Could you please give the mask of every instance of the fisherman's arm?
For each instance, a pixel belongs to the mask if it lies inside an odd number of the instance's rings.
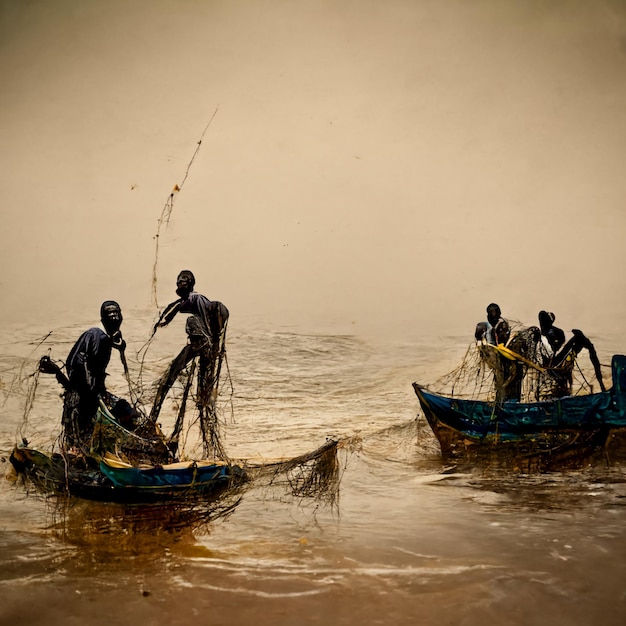
[[[168,325],[179,311],[183,301],[182,297],[167,306],[161,314],[153,329],[153,335],[158,328]]]
[[[74,368],[71,380],[71,383],[74,388],[80,392],[90,391],[91,392],[95,392],[97,386],[95,377],[92,371],[88,356],[85,352],[77,352],[75,359]]]
[[[69,381],[67,377],[58,365],[52,361],[49,355],[47,355],[40,358],[39,365],[38,367],[39,371],[48,374],[54,374],[57,380],[65,389],[69,389]]]

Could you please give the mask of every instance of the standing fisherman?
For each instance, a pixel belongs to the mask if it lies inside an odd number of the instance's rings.
[[[554,356],[565,343],[565,334],[563,330],[554,325],[555,317],[554,313],[541,310],[538,315],[541,333],[541,341],[548,358]]]
[[[221,302],[213,301],[194,291],[195,277],[191,271],[185,269],[179,273],[176,282],[178,299],[167,306],[154,326],[153,334],[161,327],[168,325],[178,312],[191,314],[186,320],[186,330],[188,337],[188,342],[172,363],[168,372],[160,381],[150,415],[153,421],[157,420],[165,398],[174,383],[187,364],[195,358],[199,356],[198,387],[198,407],[201,413],[201,424],[205,445],[208,436],[206,419],[215,421],[215,403],[222,359],[225,347],[225,336],[229,313],[228,309]]]
[[[507,345],[511,335],[511,329],[508,320],[502,317],[499,305],[491,302],[486,308],[487,320],[477,324],[475,330],[475,336],[481,356],[484,361],[493,372],[496,395],[496,402],[501,403],[507,400],[519,400],[521,395],[521,381],[523,377],[523,369],[521,364],[510,360],[491,348],[496,346]]]
[[[581,330],[572,329],[573,337],[565,342],[565,332],[554,325],[555,316],[552,312],[540,311],[539,318],[542,336],[550,349],[543,347],[547,355],[544,364],[548,369],[548,379],[550,390],[545,394],[549,397],[558,397],[571,395],[573,388],[573,372],[578,354],[584,349],[588,350],[590,359],[601,390],[605,391],[606,387],[602,378],[601,367],[594,345],[584,334]]]
[[[501,310],[498,304],[492,303],[486,308],[487,316],[487,321],[477,323],[475,331],[475,338],[478,342],[483,340],[487,343],[492,345],[507,344],[511,332],[509,322],[501,316]]]
[[[112,348],[118,349],[122,355],[126,345],[121,333],[120,328],[123,319],[121,309],[116,301],[105,301],[101,306],[101,321],[105,330],[95,327],[84,332],[78,339],[69,354],[65,365],[67,373],[67,388],[64,397],[64,404],[62,420],[65,444],[69,447],[84,443],[92,434],[94,420],[100,398],[105,399],[108,395],[105,384],[106,370],[110,360]]]

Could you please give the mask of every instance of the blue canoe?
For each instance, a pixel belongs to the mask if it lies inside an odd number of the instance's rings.
[[[474,457],[485,454],[502,457],[508,455],[523,469],[524,464],[541,468],[585,463],[589,457],[604,447],[612,434],[626,428],[626,356],[614,355],[611,363],[613,387],[606,391],[587,395],[571,396],[531,403],[512,401],[498,403],[449,397],[432,392],[417,383],[413,383],[421,408],[440,445],[443,457],[448,460],[464,457]]]
[[[233,477],[233,470],[238,467],[223,462],[205,461],[192,461],[180,462],[159,466],[145,466],[135,467],[118,459],[112,455],[106,454],[99,464],[99,469],[111,482],[115,488],[122,489],[140,488],[145,491],[157,492],[196,491],[206,488],[212,488],[223,483],[229,484]]]
[[[220,496],[226,491],[244,483],[247,479],[245,471],[239,466],[220,462],[202,461],[181,462],[168,465],[134,467],[108,454],[99,459],[92,457],[58,453],[48,454],[28,447],[15,447],[11,454],[10,460],[18,475],[22,475],[41,492],[64,494],[96,501],[132,504],[200,501],[206,501]]]

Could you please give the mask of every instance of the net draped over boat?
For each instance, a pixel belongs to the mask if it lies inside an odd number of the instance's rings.
[[[516,400],[520,402],[534,402],[562,396],[592,393],[595,386],[593,378],[584,371],[580,364],[575,351],[570,350],[558,366],[553,366],[554,356],[549,353],[542,341],[539,329],[533,326],[526,328],[518,325],[506,346],[477,341],[469,345],[460,365],[427,385],[432,390],[450,397],[500,403],[507,400]],[[588,340],[584,347],[594,348]],[[592,361],[598,357],[592,351]],[[597,377],[599,367],[594,363]],[[600,378],[599,383],[604,386]]]
[[[198,380],[196,363],[192,361],[180,375],[174,401],[178,411],[172,433],[168,436],[143,410],[141,398],[149,398],[151,393],[142,391],[141,384],[132,383],[134,421],[123,426],[116,414],[115,404],[119,403],[126,411],[129,405],[125,400],[113,396],[101,401],[94,421],[92,435],[79,446],[68,447],[62,431],[46,452],[29,449],[26,438],[41,371],[62,375],[58,366],[53,367],[48,356],[48,367],[42,371],[40,362],[29,380],[23,419],[21,424],[22,442],[12,453],[12,463],[28,471],[28,479],[40,491],[68,492],[70,483],[84,491],[102,486],[102,477],[98,465],[103,458],[110,455],[134,468],[168,468],[174,463],[188,458],[193,465],[193,457],[184,450],[193,429],[197,430],[195,445],[200,444],[206,457],[229,466],[229,491],[242,489],[252,484],[283,488],[290,495],[303,500],[313,500],[333,507],[337,504],[340,480],[345,466],[339,462],[338,450],[354,451],[354,445],[347,442],[330,439],[313,451],[279,461],[253,462],[243,459],[229,459],[221,442],[221,421],[218,417],[218,379],[223,363],[216,363],[209,369],[208,394],[205,379]],[[221,350],[222,362],[226,363],[225,350]],[[191,489],[188,493],[193,500],[194,495]]]

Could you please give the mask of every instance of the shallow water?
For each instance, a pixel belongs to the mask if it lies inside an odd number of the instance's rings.
[[[225,445],[233,458],[262,459],[293,456],[317,447],[329,436],[357,441],[339,452],[344,474],[336,508],[295,500],[282,487],[257,484],[212,508],[127,508],[83,502],[54,503],[0,480],[0,626],[20,624],[273,624],[556,624],[621,626],[626,620],[625,468],[619,465],[538,476],[443,465],[410,383],[429,383],[458,364],[487,303],[495,298],[506,315],[532,323],[541,309],[554,311],[562,329],[582,328],[595,341],[603,363],[626,346],[619,322],[626,314],[623,283],[626,178],[623,174],[626,119],[626,4],[620,0],[555,2],[392,0],[265,2],[32,0],[0,3],[0,126],[4,201],[0,234],[0,459],[24,436],[34,445],[52,445],[60,426],[59,385],[41,375],[32,410],[24,414],[37,358],[49,350],[62,360],[105,298],[121,302],[131,375],[149,385],[181,347],[185,324],[177,319],[149,346],[141,372],[139,357],[155,312],[131,309],[158,295],[162,305],[171,301],[177,271],[192,267],[201,292],[226,303],[231,311],[228,344],[229,381],[222,386]],[[112,391],[125,396],[128,388],[115,354],[110,369]],[[174,196],[168,228],[157,229],[157,220]]]
[[[333,507],[294,499],[282,485],[256,484],[212,507],[126,507],[89,502],[46,500],[4,480],[0,493],[0,542],[2,549],[0,623],[47,624],[163,623],[316,624],[494,623],[503,624],[622,624],[626,615],[626,543],[622,532],[626,521],[626,473],[620,464],[546,475],[518,475],[495,469],[446,466],[439,457],[437,445],[419,412],[410,382],[436,380],[467,347],[463,337],[393,345],[355,336],[304,335],[287,330],[280,332],[232,326],[228,344],[229,383],[222,386],[225,444],[233,458],[260,459],[295,456],[321,445],[329,435],[352,442],[339,452],[343,471],[338,504]],[[50,348],[53,358],[63,359],[81,327],[58,328],[41,344],[49,329],[4,328],[2,339],[2,425],[0,443],[3,460],[22,434],[32,442],[51,442],[58,430],[61,402],[55,382],[41,376],[27,424],[21,424],[31,374],[38,357]],[[145,384],[178,348],[184,334],[182,321],[158,335],[147,351],[142,377]],[[124,325],[131,375],[139,375],[138,353],[152,321],[149,311],[128,313]],[[114,353],[109,388],[123,396],[128,389]],[[608,363],[608,352],[600,347],[601,360]]]

